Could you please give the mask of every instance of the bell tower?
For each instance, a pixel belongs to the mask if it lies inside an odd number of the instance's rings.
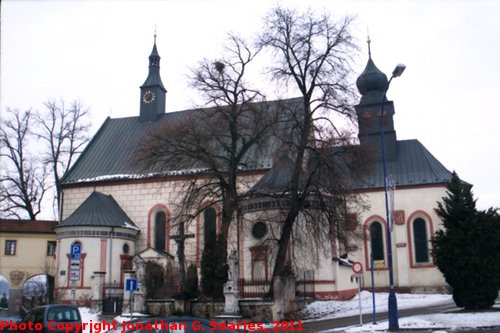
[[[153,121],[157,119],[159,115],[165,114],[165,106],[166,90],[161,80],[160,73],[160,57],[157,50],[156,41],[156,32],[154,38],[154,45],[151,53],[149,57],[149,72],[146,80],[140,88],[141,93],[140,96],[140,118],[147,120]]]
[[[379,148],[381,143],[381,121],[384,121],[384,136],[386,152],[386,156],[388,160],[397,158],[397,141],[393,118],[395,113],[393,102],[386,100],[384,95],[388,85],[388,80],[386,75],[376,67],[371,57],[370,40],[368,40],[369,59],[364,70],[357,79],[356,84],[361,96],[360,102],[355,107],[357,113],[359,133],[358,136],[361,145],[371,145],[375,148]],[[384,106],[382,115],[382,102]]]

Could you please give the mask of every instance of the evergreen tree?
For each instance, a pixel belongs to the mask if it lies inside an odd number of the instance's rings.
[[[187,277],[184,283],[184,291],[187,295],[188,297],[193,298],[198,296],[198,276],[196,266],[192,264],[188,266],[187,273]]]
[[[201,283],[202,291],[203,295],[215,299],[221,298],[224,296],[221,293],[223,289],[223,285],[227,279],[227,277],[222,275],[218,267],[217,262],[221,260],[217,250],[217,241],[210,240],[205,243],[202,255],[201,262]]]
[[[444,229],[437,232],[433,240],[435,260],[438,267],[453,290],[453,298],[457,306],[472,309],[486,308],[493,305],[497,296],[500,285],[500,228],[500,217],[495,210],[491,209],[487,211],[477,211],[470,185],[463,183],[455,172],[447,188],[447,197],[443,197],[443,203],[438,202],[438,214],[443,222]]]

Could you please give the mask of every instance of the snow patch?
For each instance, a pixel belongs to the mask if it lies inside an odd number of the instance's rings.
[[[352,316],[359,314],[359,294],[352,299],[347,301],[316,301],[309,304],[306,308],[301,311],[301,314],[304,319],[325,319]],[[398,309],[406,309],[441,304],[452,303],[452,296],[443,294],[397,294]],[[375,293],[376,312],[386,312],[388,307],[388,293]],[[372,293],[368,291],[361,291],[362,313],[372,313]]]
[[[497,312],[483,312],[481,313],[446,313],[421,315],[401,318],[399,320],[399,325],[400,329],[429,329],[436,330],[432,333],[439,333],[448,332],[448,330],[453,330],[463,328],[480,328],[500,326],[500,314]],[[325,331],[322,332],[345,332],[349,333],[364,332],[384,331],[388,329],[388,322],[384,321],[376,324],[366,324],[362,326],[351,326],[346,328],[342,328]]]
[[[93,323],[100,322],[100,313],[91,313],[91,312],[90,308],[86,307],[79,307],[79,311],[82,319],[82,323],[90,323],[90,321],[95,322]],[[90,333],[90,329],[87,324],[87,328],[81,332],[83,333]]]
[[[104,175],[93,177],[76,179],[75,183],[93,182],[103,181],[110,180],[135,179],[140,179],[156,177],[171,176],[187,175],[204,172],[208,170],[207,168],[192,168],[194,169],[172,170],[174,171],[152,173],[138,174],[120,174]]]

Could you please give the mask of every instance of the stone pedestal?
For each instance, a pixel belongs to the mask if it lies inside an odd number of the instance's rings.
[[[286,315],[289,313],[297,310],[297,305],[295,301],[295,295],[296,285],[295,278],[291,277],[282,277],[278,276],[273,279],[273,290],[274,304],[272,308],[273,316],[273,320],[277,320],[279,321],[285,319]]]
[[[133,307],[134,311],[142,313],[148,313],[146,302],[146,297],[147,293],[145,281],[145,261],[138,255],[136,255],[133,260],[133,266],[135,274],[137,281],[137,290],[134,294],[134,303]]]
[[[103,307],[104,287],[105,278],[106,272],[94,272],[91,281],[91,309],[92,313],[102,312]]]
[[[238,315],[240,310],[239,309],[239,293],[237,285],[234,281],[229,281],[225,283],[224,288],[225,305],[224,308],[224,315]]]
[[[140,289],[134,293],[133,306],[133,311],[136,312],[143,313],[147,313],[147,309],[145,299],[145,295]]]
[[[16,316],[20,315],[21,306],[22,302],[22,289],[9,289],[9,296],[8,311],[8,315],[11,316]]]

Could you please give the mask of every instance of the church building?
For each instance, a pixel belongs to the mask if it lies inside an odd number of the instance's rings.
[[[107,118],[71,169],[64,177],[62,183],[61,221],[55,229],[57,234],[57,260],[56,289],[76,289],[76,299],[91,298],[91,286],[97,278],[102,280],[109,293],[123,293],[125,272],[137,269],[136,260],[162,262],[173,270],[178,264],[176,244],[172,237],[179,232],[172,222],[184,183],[189,177],[189,171],[172,169],[166,170],[160,175],[144,171],[137,163],[134,153],[146,135],[162,122],[174,123],[180,121],[189,114],[200,112],[196,109],[166,113],[165,106],[167,93],[160,76],[160,58],[155,41],[149,60],[149,74],[140,89],[138,115],[134,117]],[[396,290],[412,292],[430,292],[444,290],[447,286],[431,255],[431,237],[440,227],[440,221],[435,212],[436,204],[445,195],[447,182],[451,179],[451,173],[417,140],[397,140],[394,123],[395,109],[393,101],[385,100],[383,110],[385,143],[387,150],[387,169],[394,183],[394,224],[392,228],[392,248]],[[349,253],[337,245],[317,260],[299,256],[293,257],[298,284],[297,293],[322,299],[334,298],[343,299],[352,297],[357,291],[350,266],[354,260],[362,263],[364,276],[363,287],[371,287],[370,270],[373,265],[375,288],[388,289],[387,238],[388,223],[385,217],[384,174],[381,162],[377,162],[372,173],[362,182],[353,185],[351,190],[362,193],[369,207],[358,216],[363,234],[363,238],[356,251]],[[272,250],[264,241],[270,236],[271,221],[265,220],[262,213],[276,209],[272,202],[256,198],[243,204],[244,224],[230,230],[234,241],[238,233],[239,264],[239,278],[248,282],[269,280],[273,266]],[[380,145],[380,119],[382,102],[388,82],[387,76],[376,67],[370,55],[366,68],[356,81],[361,98],[356,108],[359,125],[359,141],[361,145],[372,145],[375,152]],[[193,236],[186,240],[186,262],[199,268],[204,244],[217,234],[220,222],[221,207],[207,203],[207,208],[194,218],[185,231]],[[269,188],[282,186],[287,178],[282,176],[284,165],[276,162],[272,144],[241,173],[245,180],[253,188]],[[70,249],[73,244],[79,244],[81,251],[78,274],[73,273]],[[283,105],[300,103],[300,98],[268,102],[277,113]]]

